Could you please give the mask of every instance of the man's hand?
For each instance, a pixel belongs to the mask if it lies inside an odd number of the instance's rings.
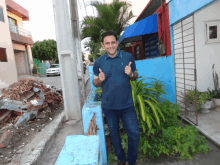
[[[105,79],[105,75],[99,67],[100,74],[99,72],[99,79],[103,82]]]
[[[129,62],[129,66],[128,64],[125,68],[125,73],[130,77],[132,73],[131,68],[131,63],[133,62]]]

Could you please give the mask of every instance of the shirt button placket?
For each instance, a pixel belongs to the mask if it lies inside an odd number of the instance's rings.
[[[112,67],[113,71],[113,75],[115,75],[115,64],[114,60],[112,60],[112,64],[113,68]]]

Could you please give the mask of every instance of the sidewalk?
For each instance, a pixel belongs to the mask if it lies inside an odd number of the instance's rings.
[[[63,147],[65,142],[66,136],[73,135],[84,135],[83,125],[83,121],[82,120],[76,121],[78,120],[71,120],[63,124],[57,132],[57,133],[56,137],[51,139],[51,143],[47,150],[44,153],[41,160],[37,161],[37,164],[40,165],[54,165]],[[90,91],[90,85],[89,80],[88,83],[86,85],[86,95],[87,97]]]

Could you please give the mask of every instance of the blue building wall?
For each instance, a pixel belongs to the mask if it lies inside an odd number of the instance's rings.
[[[167,98],[170,102],[175,103],[176,103],[176,98],[175,83],[174,64],[174,57],[172,56],[168,56],[166,57],[161,57],[150,59],[145,60],[135,61],[139,76],[148,77],[155,78],[162,81],[166,87]],[[96,89],[93,85],[92,83],[93,77],[90,77],[91,90],[93,87],[94,91]],[[148,82],[152,80],[144,80],[144,82]],[[92,72],[92,66],[90,69],[89,67],[89,71]]]
[[[200,9],[206,6],[215,1],[216,0],[171,0],[169,3],[169,9],[170,25],[171,25],[183,19]]]
[[[138,72],[139,76],[148,77],[155,78],[163,82],[163,83],[166,87],[167,98],[170,102],[175,103],[176,103],[176,97],[175,84],[174,65],[174,60],[173,56],[169,56],[165,57],[160,57],[151,59],[136,61],[136,67],[138,70]],[[144,80],[144,82],[151,81],[149,80]]]

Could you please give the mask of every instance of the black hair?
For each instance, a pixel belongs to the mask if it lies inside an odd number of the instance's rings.
[[[111,35],[115,36],[117,42],[117,36],[116,32],[112,30],[109,30],[105,32],[102,34],[102,44],[103,42],[105,37],[108,36],[113,36]]]

